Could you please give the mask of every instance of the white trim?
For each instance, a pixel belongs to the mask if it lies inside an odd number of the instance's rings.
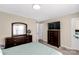
[[[71,47],[65,46],[61,46],[61,47],[69,49],[73,49]]]
[[[79,52],[79,49],[77,49],[65,46],[62,46],[60,47],[68,49],[73,50],[78,50]]]

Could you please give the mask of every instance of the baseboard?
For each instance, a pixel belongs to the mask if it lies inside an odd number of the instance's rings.
[[[79,49],[75,49],[70,47],[65,46],[61,46],[61,48],[62,48],[73,51],[79,51]]]
[[[41,39],[40,38],[38,42],[42,43],[46,43],[47,45],[47,42]]]
[[[72,49],[72,48],[64,45],[64,46],[61,45],[62,48],[71,49]]]

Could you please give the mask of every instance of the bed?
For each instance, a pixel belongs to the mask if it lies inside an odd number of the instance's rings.
[[[34,43],[36,42],[32,43],[34,42],[26,44],[25,44],[13,47],[5,49],[2,49],[3,56],[4,55],[61,55],[63,54],[58,51],[45,45],[41,43]]]

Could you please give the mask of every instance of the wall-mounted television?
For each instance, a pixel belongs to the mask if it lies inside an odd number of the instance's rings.
[[[60,29],[60,22],[51,22],[53,23],[48,23],[48,29]]]

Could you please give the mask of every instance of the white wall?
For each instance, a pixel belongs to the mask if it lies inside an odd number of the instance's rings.
[[[37,25],[36,26],[37,23],[32,19],[19,16],[15,15],[2,12],[0,12],[0,44],[3,44],[4,42],[5,37],[10,37],[11,35],[11,23],[16,22],[22,22],[27,24],[28,25],[28,29],[32,30],[31,31],[31,33],[33,37],[33,42],[35,42],[36,41],[37,33],[36,34],[37,28],[36,29]]]

